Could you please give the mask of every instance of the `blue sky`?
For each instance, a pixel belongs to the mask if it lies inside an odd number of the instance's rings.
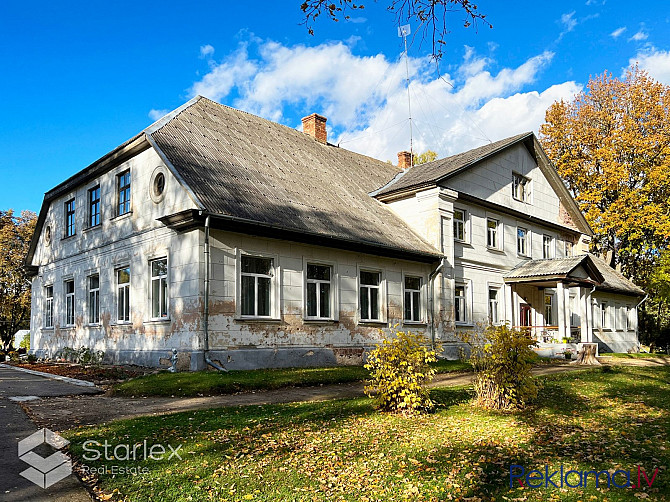
[[[311,37],[301,24],[300,0],[279,2],[19,2],[4,0],[0,5],[0,60],[3,70],[0,82],[0,171],[3,179],[1,208],[38,210],[45,192],[143,129],[160,116],[199,93],[221,102],[297,128],[301,117],[315,111],[328,117],[329,139],[341,146],[385,160],[396,160],[396,152],[410,146],[402,48],[393,16],[384,10],[385,1],[367,2],[366,9],[354,14],[351,22],[333,23],[324,18],[314,23],[315,35]],[[635,60],[656,78],[670,85],[670,9],[665,1],[650,1],[639,4],[612,0],[584,0],[576,2],[505,2],[482,0],[477,3],[494,28],[463,29],[459,12],[447,19],[451,28],[439,74],[428,58],[430,47],[415,41],[410,48],[415,151],[430,148],[445,156],[526,130],[538,130],[547,107],[556,99],[567,99],[583,88],[589,77],[607,70],[618,76]]]

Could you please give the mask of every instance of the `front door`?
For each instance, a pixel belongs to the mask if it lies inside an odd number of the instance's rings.
[[[520,326],[524,327],[528,327],[532,326],[531,319],[531,309],[530,305],[526,304],[520,304]]]

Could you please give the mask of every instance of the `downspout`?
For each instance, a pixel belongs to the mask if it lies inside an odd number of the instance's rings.
[[[434,290],[433,281],[442,268],[445,261],[442,259],[437,267],[430,273],[429,278],[429,287],[430,303],[429,301],[430,306],[429,310],[430,314],[431,344],[431,349],[434,350],[435,348],[435,326],[434,321],[435,317],[434,308]]]
[[[209,238],[210,224],[210,216],[207,214],[205,221],[205,237],[204,246],[205,268],[204,291],[204,304],[203,321],[204,343],[204,357],[206,364],[220,371],[228,372],[228,370],[213,362],[209,356],[209,332],[208,328],[209,316],[210,275],[210,242]],[[201,210],[200,214],[203,214]]]

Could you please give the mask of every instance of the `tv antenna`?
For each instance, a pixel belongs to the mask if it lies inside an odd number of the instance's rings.
[[[410,168],[413,164],[413,136],[412,123],[411,104],[410,89],[409,66],[408,61],[407,38],[411,32],[410,24],[406,24],[398,27],[398,36],[403,38],[404,41],[406,69],[406,79],[408,102],[409,127],[410,133],[410,149],[411,159]]]

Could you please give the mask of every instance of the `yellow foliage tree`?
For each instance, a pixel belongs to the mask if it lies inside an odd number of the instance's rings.
[[[438,154],[432,150],[428,150],[420,154],[413,154],[413,165],[418,165],[434,161],[438,158]]]
[[[28,327],[31,301],[30,290],[30,284],[25,270],[24,263],[36,222],[36,214],[24,210],[19,217],[15,216],[12,210],[5,212],[0,211],[0,339],[3,345],[9,343],[16,331]]]
[[[653,80],[648,74],[635,66],[629,69],[623,79],[615,78],[607,72],[589,80],[585,91],[580,93],[570,102],[560,101],[553,104],[546,113],[545,123],[540,127],[540,140],[547,153],[579,204],[596,235],[591,250],[608,255],[611,267],[620,264],[625,275],[644,285],[661,249],[667,248],[670,238],[670,87]]]

